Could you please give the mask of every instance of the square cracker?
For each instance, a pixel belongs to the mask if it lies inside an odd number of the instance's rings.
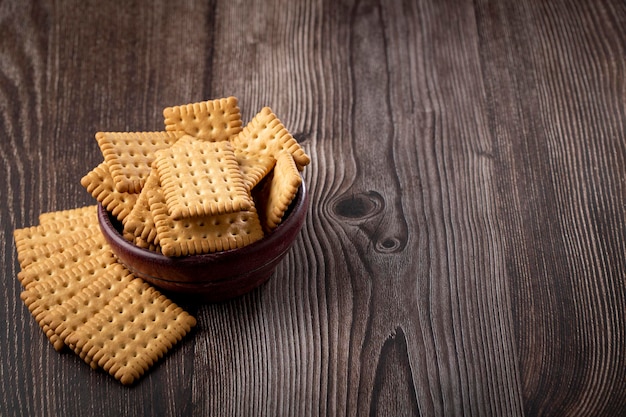
[[[236,248],[244,246],[262,238],[263,233],[256,209],[252,205],[251,210],[212,216],[198,217],[180,220],[174,220],[169,215],[162,189],[150,190],[149,197],[150,209],[153,214],[158,234],[161,251],[165,256],[178,256],[208,253]]]
[[[252,152],[241,151],[236,149],[235,154],[243,179],[244,184],[247,190],[250,191],[272,170],[276,161],[274,157],[267,155],[262,155]]]
[[[47,221],[39,225],[16,229],[13,232],[15,244],[18,251],[34,248],[41,244],[56,240],[69,233],[80,230],[87,230],[99,227],[96,216],[95,217],[64,219],[58,219]]]
[[[13,234],[16,247],[18,261],[22,269],[28,267],[31,263],[36,262],[49,257],[56,252],[62,251],[75,242],[86,238],[94,234],[99,233],[99,226],[94,212],[93,216],[66,218],[62,216],[53,219],[52,217],[44,217],[44,223],[37,226],[33,226],[14,230]]]
[[[67,341],[75,346],[77,350],[84,352],[84,358],[90,365],[93,361],[125,385],[131,384],[138,379],[188,333],[197,322],[194,318],[166,297],[140,279],[135,279],[103,308],[68,337]]]
[[[87,222],[97,219],[97,205],[91,205],[82,207],[65,210],[42,213],[39,216],[39,220],[40,224],[51,222],[53,223],[64,220],[84,220]]]
[[[83,229],[67,232],[57,239],[44,241],[40,238],[34,238],[29,243],[29,248],[23,248],[18,251],[18,260],[22,269],[27,269],[32,263],[40,263],[61,252],[63,252],[78,242],[86,239],[100,232],[95,227],[90,229]]]
[[[100,232],[86,239],[74,243],[63,251],[56,253],[44,260],[31,263],[29,266],[21,270],[18,274],[18,279],[26,289],[39,282],[45,281],[56,275],[62,274],[64,270],[71,268],[75,264],[83,263],[93,256],[97,256],[103,253],[109,253],[113,256],[110,248]]]
[[[291,154],[299,171],[302,171],[306,165],[310,164],[310,158],[304,151],[269,107],[264,107],[243,129],[238,135],[231,139],[231,141],[236,150],[243,151],[259,155],[268,155],[277,160],[278,153],[285,151]]]
[[[218,142],[207,142],[198,140],[190,136],[185,136],[170,148],[158,152],[154,164],[157,169],[160,182],[170,214],[176,221],[185,218],[229,213],[249,209],[251,205],[251,198],[244,184],[243,177],[230,143],[226,141]]]
[[[133,208],[126,218],[123,228],[123,235],[125,239],[131,242],[146,242],[146,244],[158,245],[158,238],[153,216],[150,210],[148,199],[148,194],[149,190],[154,189],[160,186],[157,170],[153,167]],[[141,247],[145,247],[142,243]]]
[[[156,151],[170,147],[182,136],[184,132],[170,131],[152,131],[150,132],[98,132],[95,137],[107,164],[115,185],[115,189],[119,192],[139,193],[146,179],[150,172],[150,168],[155,156]]]
[[[293,200],[302,182],[302,178],[291,155],[286,152],[282,152],[277,155],[276,164],[272,172],[268,176],[260,190],[256,190],[255,194],[260,212],[263,213],[261,221],[266,231],[270,231],[276,228],[281,222],[284,214]]]
[[[113,214],[117,219],[123,223],[126,217],[130,212],[137,201],[138,195],[134,193],[120,192],[115,188],[115,183],[110,173],[107,162],[103,162],[81,178],[81,184],[96,200],[102,204],[105,209]]]
[[[46,324],[45,319],[51,308],[72,297],[104,273],[107,267],[116,263],[113,253],[103,253],[91,257],[80,263],[74,263],[60,273],[52,275],[45,280],[36,282],[21,293],[20,297],[23,301],[37,322],[46,334],[56,350],[61,350],[64,344],[60,337],[55,337],[56,333]]]
[[[109,302],[128,286],[135,278],[122,264],[117,263],[106,266],[102,274],[72,297],[65,300],[60,304],[51,307],[43,319],[44,324],[52,330],[63,343],[67,345],[85,360],[85,355],[73,345],[68,342],[68,337],[98,312],[104,308]],[[97,368],[97,363],[91,362],[92,368]]]
[[[242,124],[240,110],[238,106],[238,100],[234,97],[218,99],[165,108],[163,112],[166,131],[183,131],[187,134],[204,140],[213,141],[226,141],[241,131]]]

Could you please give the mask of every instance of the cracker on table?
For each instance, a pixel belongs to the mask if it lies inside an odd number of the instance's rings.
[[[158,152],[155,163],[170,215],[176,220],[186,218],[229,213],[249,209],[251,205],[251,198],[245,187],[242,174],[230,143],[226,141],[218,142],[211,142],[201,141],[186,135],[170,148]]]
[[[46,280],[53,276],[60,274],[65,270],[76,264],[86,262],[90,257],[99,255],[104,252],[112,254],[111,250],[101,233],[96,233],[88,238],[74,243],[61,252],[55,253],[46,259],[32,263],[18,273],[18,279],[26,289],[35,284]]]
[[[163,112],[166,131],[183,131],[187,134],[197,138],[209,141],[226,141],[241,131],[242,124],[240,110],[238,106],[238,100],[234,97],[225,98],[193,103],[165,108]]]
[[[138,195],[134,193],[120,192],[115,188],[115,184],[106,162],[103,162],[96,167],[81,179],[81,184],[96,200],[102,204],[105,209],[113,214],[117,219],[123,223],[126,217],[130,212],[137,201]]]
[[[136,278],[104,307],[68,337],[68,342],[84,353],[84,359],[90,364],[94,362],[125,385],[131,384],[138,379],[188,333],[197,322],[194,318],[151,286]]]
[[[86,359],[84,354],[68,341],[69,336],[98,312],[102,310],[107,304],[130,284],[135,278],[122,264],[115,263],[106,266],[104,271],[94,280],[76,294],[57,305],[51,307],[48,312],[43,318],[43,322],[54,332],[61,341],[77,353],[83,359],[90,363],[93,368],[97,368],[97,363]]]
[[[99,233],[99,229],[95,226],[89,229],[78,229],[64,234],[58,238],[45,240],[41,238],[32,238],[29,242],[28,247],[24,247],[18,251],[18,259],[21,269],[29,267],[32,263],[41,262],[60,252],[63,252],[77,242],[84,240],[95,234]]]
[[[291,154],[300,172],[311,162],[309,157],[269,107],[264,107],[242,130],[239,134],[231,139],[231,141],[236,150],[253,154],[262,155],[268,155],[276,159],[278,153],[285,151]]]
[[[46,213],[43,224],[14,230],[13,234],[16,247],[18,261],[22,269],[28,267],[31,263],[42,260],[57,252],[62,251],[76,241],[82,240],[96,233],[99,233],[99,225],[94,210],[93,214],[86,215],[87,211],[80,216],[64,215],[57,215],[53,213]]]
[[[72,221],[76,220],[88,222],[92,221],[97,218],[97,205],[89,205],[87,206],[64,210],[41,213],[39,216],[39,220],[40,224],[48,223],[49,222],[54,223],[60,221]]]
[[[118,192],[139,193],[149,173],[156,151],[167,148],[173,145],[183,133],[175,131],[152,131],[148,132],[96,132],[96,139],[109,169],[115,188]]]
[[[263,232],[256,210],[253,205],[250,210],[219,215],[192,218],[180,220],[174,220],[169,214],[163,193],[159,188],[149,193],[150,208],[153,214],[159,237],[161,252],[168,257],[208,253],[242,247],[262,238]]]
[[[79,218],[52,220],[36,226],[31,226],[14,230],[13,235],[17,251],[27,250],[32,249],[42,244],[56,240],[69,233],[79,230],[88,230],[98,226],[97,218],[93,217],[86,219]]]
[[[36,282],[21,293],[20,297],[23,301],[37,322],[53,344],[56,350],[60,350],[65,345],[59,337],[53,337],[57,334],[46,324],[45,319],[51,308],[60,304],[75,295],[104,273],[108,266],[116,263],[115,258],[111,252],[105,252],[92,256],[79,263],[72,262],[70,267],[64,268],[62,272],[50,275],[46,280]]]

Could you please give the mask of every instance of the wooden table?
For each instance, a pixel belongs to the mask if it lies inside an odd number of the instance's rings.
[[[0,416],[194,415],[270,416],[367,415],[478,416],[614,416],[626,414],[626,139],[626,4],[620,0],[576,1],[276,1],[138,2],[4,0],[0,5],[0,206],[3,279],[0,307]],[[188,306],[199,326],[134,386],[127,388],[105,373],[93,371],[75,355],[54,351],[22,302],[12,230],[36,224],[40,213],[94,204],[78,181],[103,158],[93,136],[97,131],[162,130],[164,107],[236,95],[246,122],[263,106],[270,106],[313,159],[303,174],[312,198],[306,223],[294,247],[265,286],[239,299],[223,304]]]

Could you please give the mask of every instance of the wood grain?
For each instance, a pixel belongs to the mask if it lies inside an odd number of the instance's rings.
[[[4,272],[0,308],[0,416],[144,415],[149,416],[263,415],[578,416],[626,415],[626,342],[625,179],[626,165],[624,84],[626,7],[621,1],[507,1],[353,0],[155,2],[39,1],[8,0],[0,3],[0,172],[0,238]],[[131,389],[90,368],[73,355],[55,353],[21,301],[12,231],[36,223],[38,214],[92,203],[78,180],[102,159],[93,136],[97,130],[161,130],[163,107],[230,95],[238,96],[244,120],[269,105],[313,158],[303,175],[313,198],[306,224],[293,249],[265,287],[224,304],[200,305],[176,299],[199,319],[195,331]]]

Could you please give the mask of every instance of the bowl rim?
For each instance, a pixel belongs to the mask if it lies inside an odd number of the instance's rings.
[[[159,264],[171,264],[191,262],[205,262],[218,261],[226,262],[229,258],[245,256],[262,251],[266,247],[271,245],[286,235],[295,227],[299,227],[297,218],[294,214],[307,209],[308,201],[308,191],[303,180],[294,198],[285,213],[286,215],[277,227],[260,239],[243,247],[203,254],[170,257],[145,248],[140,247],[125,239],[112,220],[113,215],[98,202],[98,220],[100,228],[104,234],[111,238],[115,244],[123,250],[141,258],[146,262],[150,261]]]

